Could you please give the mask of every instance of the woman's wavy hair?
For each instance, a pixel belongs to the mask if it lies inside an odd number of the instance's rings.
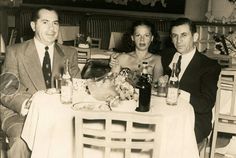
[[[149,47],[148,51],[153,54],[158,54],[160,50],[160,37],[158,33],[155,29],[155,28],[154,24],[149,21],[144,20],[141,20],[133,22],[131,27],[128,32],[125,33],[123,37],[123,40],[124,52],[130,52],[135,50],[135,44],[133,40],[132,42],[131,35],[133,35],[137,26],[145,25],[145,26],[149,27],[152,34],[154,38]]]

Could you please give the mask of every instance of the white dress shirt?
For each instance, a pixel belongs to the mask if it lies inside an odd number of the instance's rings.
[[[182,54],[178,52],[175,53],[171,62],[169,65],[170,69],[171,67],[172,69],[173,63],[177,63],[179,56],[182,55],[181,63],[181,67],[180,65],[181,70],[179,74],[179,79],[180,81],[186,69],[193,57],[196,51],[196,46],[193,50],[188,53],[184,54]],[[190,99],[190,93],[187,92],[183,90],[180,90],[180,95],[178,96],[188,101],[189,103]]]
[[[193,57],[196,51],[196,48],[193,49],[193,50],[188,53],[184,54],[182,54],[178,52],[176,52],[170,64],[169,65],[170,69],[171,67],[172,69],[173,63],[177,63],[179,56],[182,55],[181,64],[181,70],[179,74],[179,80],[181,80],[182,76]]]
[[[53,61],[54,45],[54,43],[50,45],[45,45],[41,43],[38,39],[34,38],[34,40],[36,48],[39,58],[41,64],[41,68],[43,64],[43,60],[45,55],[45,47],[47,46],[49,47],[48,51],[50,58],[51,64],[51,68],[52,70]]]

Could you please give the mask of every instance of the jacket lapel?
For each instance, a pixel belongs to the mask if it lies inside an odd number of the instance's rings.
[[[53,60],[52,74],[52,78],[53,82],[51,83],[54,83],[55,76],[56,76],[63,73],[64,67],[64,55],[63,50],[58,46],[59,45],[55,43],[54,51]]]
[[[32,39],[29,44],[24,53],[25,57],[24,55],[23,63],[26,70],[29,76],[29,77],[36,88],[37,90],[46,89],[45,83],[44,80],[42,71],[40,62],[35,45],[34,40]]]
[[[184,83],[185,81],[183,80],[189,80],[190,78],[190,81],[196,72],[197,74],[197,70],[199,70],[199,66],[198,66],[200,61],[199,59],[199,55],[198,53],[200,52],[196,51],[192,59],[186,69],[184,73],[183,74],[182,79],[181,77],[180,83],[180,85],[182,81]]]

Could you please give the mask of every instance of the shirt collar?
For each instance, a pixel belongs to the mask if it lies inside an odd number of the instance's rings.
[[[43,61],[45,53],[45,49],[46,45],[42,44],[38,39],[34,38],[34,40],[37,52],[41,65],[42,66]],[[51,64],[53,63],[54,47],[55,44],[54,43],[48,46],[49,47],[48,51],[50,58]]]
[[[38,39],[34,37],[34,41],[36,46],[36,48],[38,48],[42,50],[45,50],[45,47],[47,46],[50,48],[48,49],[50,53],[53,49],[54,48],[54,44],[56,43],[54,43],[50,45],[45,45],[38,40]]]
[[[185,61],[185,65],[188,65],[189,61],[190,62],[194,55],[196,51],[196,47],[193,47],[195,48],[188,53],[184,54],[182,54],[178,52],[175,53],[170,64],[169,63],[169,68],[171,68],[172,70],[173,63],[177,63],[179,56],[182,55],[181,64],[184,60]]]
[[[192,59],[192,58],[196,51],[196,47],[193,47],[195,48],[188,53],[184,54],[182,54],[182,60],[184,57],[184,59],[188,58],[186,59]],[[180,53],[179,52],[179,54],[180,54]]]

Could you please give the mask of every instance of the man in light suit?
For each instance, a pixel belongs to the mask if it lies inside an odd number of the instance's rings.
[[[5,61],[3,67],[3,71],[2,76],[6,75],[13,74],[19,82],[19,84],[13,84],[9,81],[7,87],[10,87],[10,92],[6,94],[3,90],[0,97],[1,104],[0,107],[0,115],[2,123],[2,128],[8,136],[10,149],[8,151],[8,158],[30,158],[30,152],[25,142],[20,137],[25,118],[27,114],[30,104],[30,97],[39,90],[45,90],[48,88],[54,87],[53,80],[55,76],[62,73],[65,59],[69,59],[71,76],[80,78],[80,71],[78,67],[76,50],[66,46],[61,45],[55,42],[57,38],[59,30],[59,20],[57,12],[53,9],[48,7],[40,7],[33,15],[30,25],[35,34],[34,38],[23,43],[14,45],[7,49]],[[44,63],[45,51],[49,53],[50,67],[51,72],[48,75],[51,81],[45,80],[42,68]],[[15,77],[5,77],[10,80]]]
[[[172,22],[170,30],[170,34],[173,44],[175,48],[169,50],[169,52],[163,52],[162,58],[162,62],[164,70],[164,73],[170,75],[172,66],[173,63],[177,63],[179,56],[182,56],[179,77],[180,83],[181,95],[186,98],[190,102],[194,109],[195,115],[195,133],[197,141],[199,148],[200,148],[203,140],[209,135],[212,128],[211,119],[212,121],[212,109],[214,106],[216,98],[217,87],[217,83],[221,68],[219,64],[216,61],[209,58],[199,52],[194,44],[198,39],[198,35],[195,24],[190,20],[186,18],[178,18]]]

